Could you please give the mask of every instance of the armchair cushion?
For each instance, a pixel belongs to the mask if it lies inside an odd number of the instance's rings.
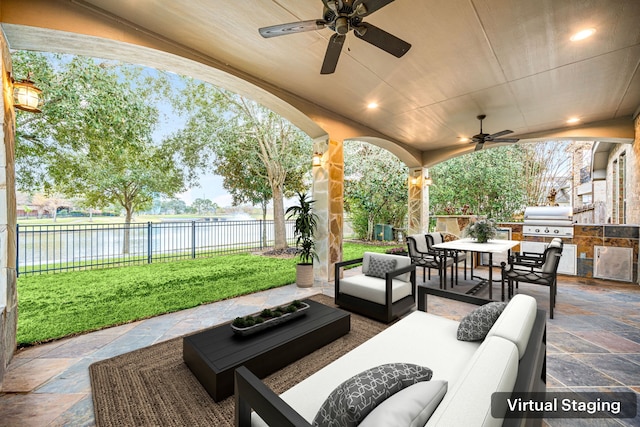
[[[389,363],[366,370],[348,379],[339,385],[327,398],[314,418],[313,426],[326,427],[339,427],[356,426],[377,406],[389,397],[403,389],[421,381],[429,381],[434,373],[428,368],[408,363]]]
[[[388,260],[392,260],[396,262],[395,269],[400,269],[407,266],[411,265],[411,259],[408,257],[379,253],[365,252],[363,255],[362,269],[362,273],[366,275],[368,273],[371,260],[373,258],[383,259]],[[395,277],[393,281],[398,280],[406,282],[410,282],[411,278],[411,273],[404,273]]]
[[[386,283],[385,279],[363,275],[355,275],[357,276],[346,277],[340,280],[340,292],[378,304],[383,305],[386,303]],[[392,279],[392,303],[412,294],[412,286],[411,282],[406,282],[396,279]]]
[[[386,273],[393,271],[396,267],[396,263],[397,263],[395,259],[389,259],[373,255],[371,255],[368,265],[367,271],[362,273],[368,276],[381,278],[384,279],[386,278]]]

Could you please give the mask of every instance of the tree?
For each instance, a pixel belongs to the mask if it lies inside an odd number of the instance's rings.
[[[192,203],[192,207],[195,208],[198,214],[210,213],[214,213],[218,209],[218,205],[209,199],[198,198]]]
[[[186,203],[182,200],[173,198],[168,200],[163,200],[160,204],[160,211],[165,213],[180,214],[187,212],[187,207]]]
[[[373,239],[374,227],[376,223],[390,224],[397,228],[403,228],[407,213],[408,193],[407,185],[408,169],[399,159],[386,150],[363,142],[349,142],[344,144],[345,160],[345,209],[351,216],[352,224],[358,236]]]
[[[37,208],[39,217],[42,217],[45,213],[49,213],[52,217],[54,222],[56,222],[57,216],[58,208],[65,206],[69,206],[70,202],[66,200],[60,195],[46,195],[41,193],[37,193],[32,196],[31,204]]]
[[[255,102],[205,83],[187,79],[183,93],[176,101],[176,107],[190,115],[185,128],[173,136],[175,150],[181,153],[181,160],[193,168],[214,168],[215,173],[223,176],[223,186],[231,192],[235,204],[246,202],[261,205],[265,217],[268,200],[273,200],[274,232],[275,248],[279,249],[287,247],[284,212],[284,198],[304,189],[303,177],[310,167],[308,160],[312,142],[307,136],[285,119]]]
[[[525,164],[522,146],[513,146],[488,149],[454,158],[434,166],[429,170],[434,183],[430,188],[430,205],[435,214],[459,213],[463,207],[470,213],[481,215],[485,215],[498,221],[507,221],[512,219],[513,214],[522,210],[525,202],[525,190],[522,174]]]
[[[43,188],[46,192],[57,191],[69,197],[83,196],[88,206],[103,207],[114,203],[125,210],[125,223],[130,224],[135,212],[149,206],[154,196],[172,197],[185,189],[189,176],[175,164],[171,145],[153,141],[152,134],[158,120],[158,109],[153,105],[162,85],[162,79],[150,79],[142,74],[142,68],[98,61],[90,58],[76,56],[61,61],[60,57],[17,51],[13,56],[14,68],[23,71],[40,65],[36,83],[45,91],[47,100],[42,114],[24,118],[18,112],[18,124],[16,158],[18,183],[20,188],[31,190]],[[129,253],[129,234],[126,226],[122,252]]]
[[[542,206],[546,204],[546,199],[549,193],[552,189],[558,190],[564,186],[571,179],[572,157],[569,152],[574,143],[567,141],[551,141],[541,143],[529,144],[523,145],[524,159],[524,165],[523,176],[525,188],[526,200],[525,202],[526,206]]]

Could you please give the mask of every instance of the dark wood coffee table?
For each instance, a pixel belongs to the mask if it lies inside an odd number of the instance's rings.
[[[195,376],[213,398],[217,402],[233,394],[234,390],[234,370],[243,364],[258,377],[263,378],[342,336],[350,331],[350,314],[342,310],[324,305],[311,300],[303,300],[311,306],[304,315],[255,334],[244,337],[234,334],[229,323],[188,336],[183,339],[183,359]]]

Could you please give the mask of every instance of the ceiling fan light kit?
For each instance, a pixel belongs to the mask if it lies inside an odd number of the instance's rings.
[[[367,16],[389,4],[395,0],[323,0],[323,19],[302,21],[260,28],[259,32],[264,38],[268,38],[296,33],[320,30],[324,28],[329,28],[335,32],[329,41],[321,69],[321,74],[331,74],[335,71],[347,33],[353,30],[356,37],[361,39],[398,58],[402,57],[411,47],[409,43],[371,24],[363,22],[362,18]]]

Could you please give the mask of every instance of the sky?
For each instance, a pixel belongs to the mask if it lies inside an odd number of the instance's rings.
[[[227,207],[232,205],[232,197],[223,187],[223,179],[221,176],[210,174],[200,176],[200,187],[195,187],[190,189],[183,193],[177,195],[177,197],[189,205],[197,198],[209,199],[221,207]]]

